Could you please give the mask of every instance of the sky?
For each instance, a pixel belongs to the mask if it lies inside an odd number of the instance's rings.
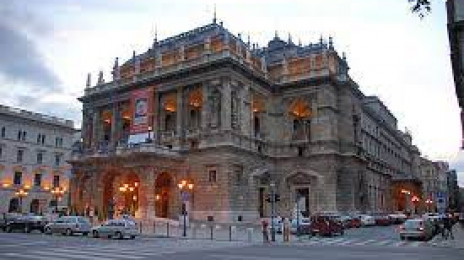
[[[254,0],[64,0],[0,0],[0,103],[75,120],[78,127],[81,121],[81,105],[76,98],[82,96],[86,81],[87,73],[92,73],[92,84],[96,82],[98,71],[102,70],[108,82],[115,57],[125,60],[131,57],[134,50],[138,53],[144,52],[151,46],[156,29],[159,40],[211,23],[215,5],[217,16],[231,32],[247,37],[264,47],[277,31],[281,38],[286,39],[290,33],[294,42],[300,41],[304,44],[317,41],[321,37],[333,37],[336,50],[346,53],[351,75],[366,95],[377,95],[397,118],[399,129],[412,132],[414,144],[418,146],[424,156],[433,160],[445,160],[450,162],[450,167],[459,170],[460,184],[464,187],[464,151],[460,151],[461,129],[449,55],[450,51],[446,27],[446,12],[444,0],[432,0],[432,13],[421,19],[410,11],[408,0]]]

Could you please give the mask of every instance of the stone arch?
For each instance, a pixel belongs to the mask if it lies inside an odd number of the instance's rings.
[[[9,205],[8,212],[20,212],[21,208],[20,210],[20,203],[18,198],[11,198],[9,202]]]
[[[37,214],[42,213],[40,209],[40,203],[39,199],[32,199],[32,201],[30,203],[30,208],[29,212]]]

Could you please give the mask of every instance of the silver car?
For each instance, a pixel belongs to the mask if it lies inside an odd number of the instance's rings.
[[[401,240],[403,240],[409,238],[413,238],[420,239],[425,241],[428,240],[433,237],[433,227],[432,223],[428,220],[424,219],[408,219],[400,228],[400,236]]]
[[[89,221],[85,218],[80,216],[63,216],[50,223],[47,224],[44,229],[46,234],[61,233],[61,234],[70,236],[76,233],[80,233],[84,235],[84,236],[88,235],[91,230],[91,225]]]
[[[120,239],[124,239],[122,238],[128,237],[132,239],[139,235],[138,229],[136,223],[129,219],[119,219],[117,220],[110,220],[103,224],[92,229],[92,234],[94,238],[102,237],[106,237],[110,238],[114,237]]]

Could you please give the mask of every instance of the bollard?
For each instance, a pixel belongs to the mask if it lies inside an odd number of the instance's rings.
[[[232,226],[229,226],[229,241],[232,241]]]
[[[169,234],[170,229],[169,222],[165,223],[167,224],[167,236],[169,239],[170,233]]]
[[[214,228],[212,224],[210,227],[210,239],[213,240],[213,232]]]
[[[142,234],[142,222],[140,222],[140,234]]]
[[[249,242],[251,243],[253,239],[253,228],[247,228],[247,234],[248,242]]]
[[[156,234],[156,221],[153,221],[153,233]]]

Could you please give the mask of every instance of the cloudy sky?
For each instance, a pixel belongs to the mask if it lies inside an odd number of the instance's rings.
[[[398,119],[400,129],[409,129],[413,134],[414,142],[428,158],[436,160],[449,160],[452,167],[461,171],[461,183],[464,187],[464,152],[458,151],[461,140],[459,113],[451,72],[446,24],[446,14],[443,0],[433,0],[433,12],[422,20],[409,12],[408,0],[293,0],[255,0],[195,0],[41,0],[0,0],[0,103],[73,119],[80,125],[80,105],[76,98],[83,94],[87,73],[92,72],[94,83],[99,70],[103,70],[108,81],[115,56],[124,59],[131,57],[133,49],[138,53],[145,51],[151,45],[156,26],[159,40],[211,22],[215,2],[218,17],[228,29],[237,34],[250,35],[252,41],[264,46],[274,35],[275,29],[284,40],[291,34],[294,41],[301,40],[304,45],[321,37],[333,36],[338,52],[346,52],[353,79],[358,82],[363,92],[368,95],[378,95]]]

